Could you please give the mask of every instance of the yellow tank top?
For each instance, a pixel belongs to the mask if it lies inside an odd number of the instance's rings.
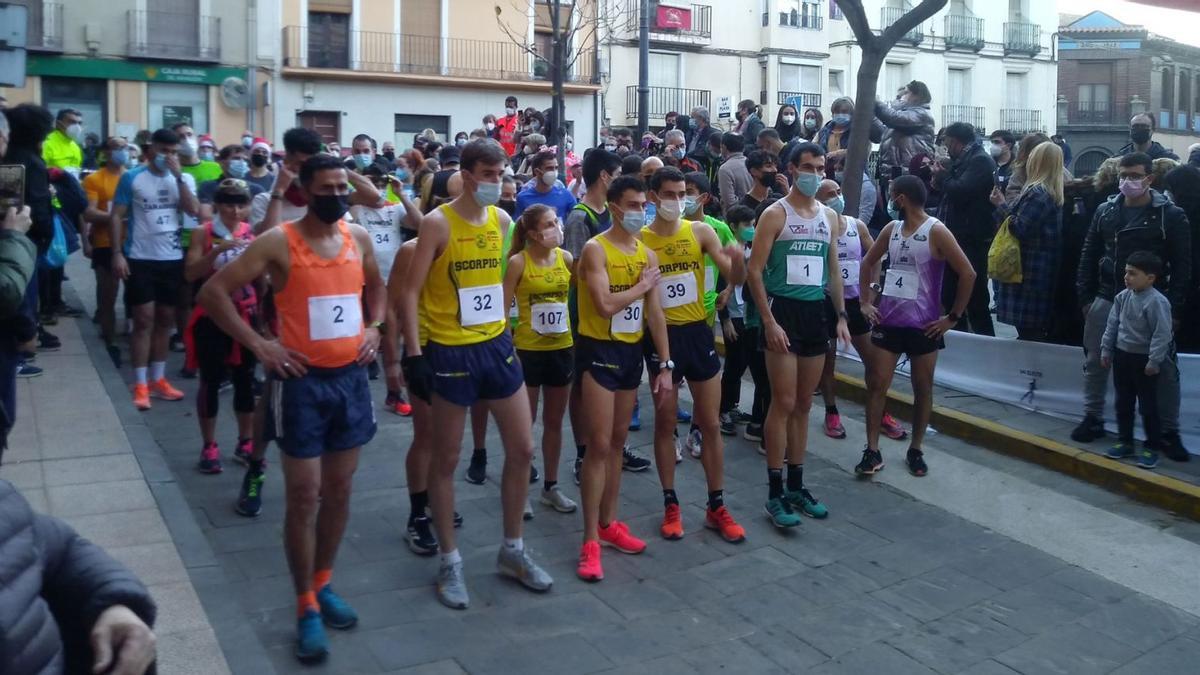
[[[585,281],[581,280],[578,296],[580,334],[594,339],[634,343],[641,341],[644,330],[644,299],[640,298],[610,318],[604,318],[599,314],[587,289]],[[633,254],[625,253],[602,234],[593,238],[604,248],[610,293],[618,293],[633,287],[638,281],[643,270],[649,262],[645,246],[642,242],[635,240],[637,248]]]
[[[499,336],[505,329],[507,309],[503,306],[502,238],[497,207],[487,207],[486,222],[480,225],[469,224],[447,204],[438,208],[449,225],[449,235],[445,250],[433,261],[419,300],[427,318],[429,341],[444,345],[456,346],[480,343]]]
[[[515,291],[519,319],[514,334],[514,345],[518,350],[547,351],[564,349],[572,346],[567,305],[571,274],[561,248],[554,252],[555,260],[549,267],[541,267],[536,264],[527,250],[522,252],[524,260],[524,269]]]
[[[641,231],[642,239],[646,246],[656,253],[662,276],[657,290],[668,325],[679,325],[706,320],[707,314],[704,304],[704,260],[703,253],[694,233],[692,221],[683,220],[678,231],[670,237],[664,237],[653,232],[648,225]]]

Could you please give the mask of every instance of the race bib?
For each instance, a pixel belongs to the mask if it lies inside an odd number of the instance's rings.
[[[915,271],[899,269],[894,267],[887,270],[885,277],[885,282],[882,295],[908,300],[912,300],[917,297],[919,289],[919,277]]]
[[[858,285],[859,281],[860,265],[860,261],[856,260],[847,260],[839,262],[840,272],[844,285]]]
[[[787,260],[787,277],[786,281],[788,285],[809,286],[822,286],[824,282],[825,259],[819,256],[805,255],[788,255]]]
[[[633,334],[641,331],[643,322],[643,308],[644,300],[640,298],[621,310],[611,318],[611,332],[615,334],[621,333],[628,334]]]
[[[510,320],[514,320],[514,321],[519,319],[519,309],[517,301],[514,295],[513,301],[510,305],[509,311],[508,315]]]
[[[568,329],[567,320],[567,303],[536,303],[531,305],[531,327],[537,333],[543,335],[553,335],[566,333]]]
[[[399,233],[393,230],[373,229],[371,233],[375,248],[381,251],[388,251],[393,252],[399,248]]]
[[[495,285],[464,288],[458,291],[460,308],[461,326],[467,327],[491,323],[504,320],[505,316],[502,306],[503,287],[500,283]]]
[[[157,208],[145,210],[145,221],[152,228],[153,232],[157,234],[175,232],[180,228],[179,212],[173,208],[168,209],[164,208]]]
[[[362,331],[362,313],[360,297],[356,294],[310,297],[308,301],[310,332],[310,339],[316,341],[337,339],[358,336]]]
[[[745,304],[743,297],[743,285],[737,285],[734,289],[734,294],[737,306],[741,306]]]
[[[695,302],[699,299],[699,295],[695,276],[691,272],[662,277],[658,287],[662,306],[666,309],[673,308]]]
[[[716,290],[716,277],[714,271],[711,266],[705,266],[705,272],[704,287],[705,293],[714,293]]]

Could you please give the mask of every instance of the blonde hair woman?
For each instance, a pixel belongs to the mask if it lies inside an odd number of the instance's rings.
[[[1016,327],[1019,339],[1041,341],[1046,338],[1051,324],[1055,289],[1061,255],[1064,170],[1062,151],[1056,144],[1046,142],[1037,145],[1029,154],[1025,164],[1025,180],[1019,196],[1010,208],[997,188],[992,191],[991,200],[1008,220],[1008,230],[1020,243],[1023,280],[1019,283],[995,283],[997,319]]]

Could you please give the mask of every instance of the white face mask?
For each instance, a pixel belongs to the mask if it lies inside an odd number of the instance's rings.
[[[194,157],[197,153],[197,145],[195,139],[192,137],[185,137],[183,141],[180,144],[178,150],[179,154],[187,157]]]
[[[512,116],[516,114],[518,109],[514,108],[510,107],[511,108],[506,108],[506,113],[508,116]]]
[[[661,214],[664,220],[673,221],[681,217],[683,210],[683,203],[679,200],[663,200],[658,206],[658,210]]]
[[[541,179],[544,185],[548,187],[553,186],[556,182],[558,178],[558,171],[546,171],[542,173]]]
[[[496,125],[492,122],[487,122],[485,125],[486,130],[490,132],[494,130]]]
[[[83,137],[83,128],[81,124],[76,123],[68,126],[65,133],[68,136],[77,142]]]
[[[794,123],[796,119],[796,115],[783,115],[782,120],[784,124],[790,125]]]

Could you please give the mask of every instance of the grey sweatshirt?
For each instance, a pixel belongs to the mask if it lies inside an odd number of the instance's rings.
[[[1116,295],[1108,317],[1106,328],[1101,343],[1102,357],[1111,358],[1115,348],[1129,353],[1149,354],[1149,363],[1157,367],[1166,359],[1173,339],[1171,305],[1163,294],[1152,287],[1144,291],[1136,292],[1127,288]]]

